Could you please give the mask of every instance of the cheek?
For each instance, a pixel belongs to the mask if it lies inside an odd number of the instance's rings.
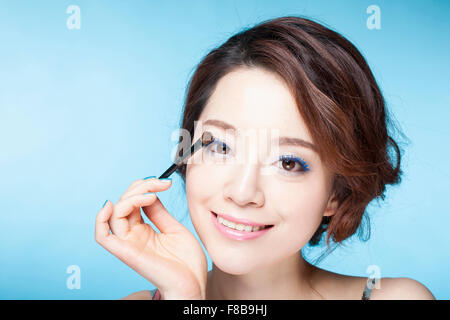
[[[328,198],[328,191],[326,182],[321,175],[316,172],[315,176],[306,177],[298,183],[292,184],[289,186],[283,186],[279,185],[278,188],[273,188],[270,193],[270,201],[274,209],[277,211],[280,218],[283,222],[287,237],[291,239],[298,244],[306,244],[312,236],[321,222],[323,214],[327,204]]]
[[[208,158],[200,150],[190,158],[186,168],[186,190],[188,198],[200,200],[206,200],[212,198],[219,200],[223,190],[224,181],[233,174],[232,171],[233,166],[223,163],[218,160],[212,160]]]
[[[186,193],[189,210],[191,214],[192,219],[194,219],[196,215],[197,210],[195,210],[199,203],[203,202],[205,197],[207,197],[207,190],[209,185],[206,176],[202,172],[199,166],[194,164],[188,164],[186,170]]]
[[[212,209],[212,205],[219,203],[221,203],[223,184],[222,176],[226,176],[225,168],[215,167],[212,165],[188,163],[186,170],[186,190],[187,202],[192,221],[196,229],[209,220],[205,219],[208,213],[207,209]]]

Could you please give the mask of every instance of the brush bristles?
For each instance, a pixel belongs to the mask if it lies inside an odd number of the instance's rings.
[[[210,132],[206,131],[202,134],[202,141],[203,145],[207,145],[214,141],[214,138]]]

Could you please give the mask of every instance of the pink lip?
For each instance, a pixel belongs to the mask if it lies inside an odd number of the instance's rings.
[[[253,222],[245,219],[241,219],[235,218],[225,214],[219,214],[215,212],[212,213],[216,214],[222,217],[227,220],[237,223],[249,225],[254,226],[266,226],[266,225]]]
[[[239,241],[254,239],[264,234],[270,230],[272,228],[267,228],[259,231],[251,232],[241,231],[229,228],[219,223],[214,213],[212,211],[211,213],[211,217],[213,221],[213,223],[219,231],[220,232],[225,236],[231,239],[236,240],[241,240]]]

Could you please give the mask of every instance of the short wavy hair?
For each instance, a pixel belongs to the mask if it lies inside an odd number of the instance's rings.
[[[353,44],[337,32],[309,19],[293,16],[288,16],[265,21],[232,36],[224,43],[207,54],[198,65],[189,83],[181,123],[181,127],[194,135],[194,121],[198,120],[218,81],[229,72],[241,67],[256,67],[271,71],[282,77],[291,91],[323,163],[334,175],[333,193],[338,204],[335,215],[323,218],[322,222],[308,243],[313,246],[321,241],[323,233],[327,232],[326,244],[329,248],[330,237],[334,242],[339,243],[353,235],[361,224],[367,206],[374,199],[379,197],[384,200],[386,184],[396,184],[400,182],[402,172],[400,168],[401,154],[399,146],[388,132],[389,125],[395,125],[388,115],[381,91],[365,59]],[[185,184],[186,164],[177,169]],[[395,158],[390,154],[390,150],[394,150]]]

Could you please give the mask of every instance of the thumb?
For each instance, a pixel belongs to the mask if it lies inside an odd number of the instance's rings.
[[[148,206],[142,207],[142,209],[146,215],[155,225],[161,232],[166,233],[175,233],[185,229],[185,227],[172,216],[166,209],[156,195],[156,200],[152,204]]]

